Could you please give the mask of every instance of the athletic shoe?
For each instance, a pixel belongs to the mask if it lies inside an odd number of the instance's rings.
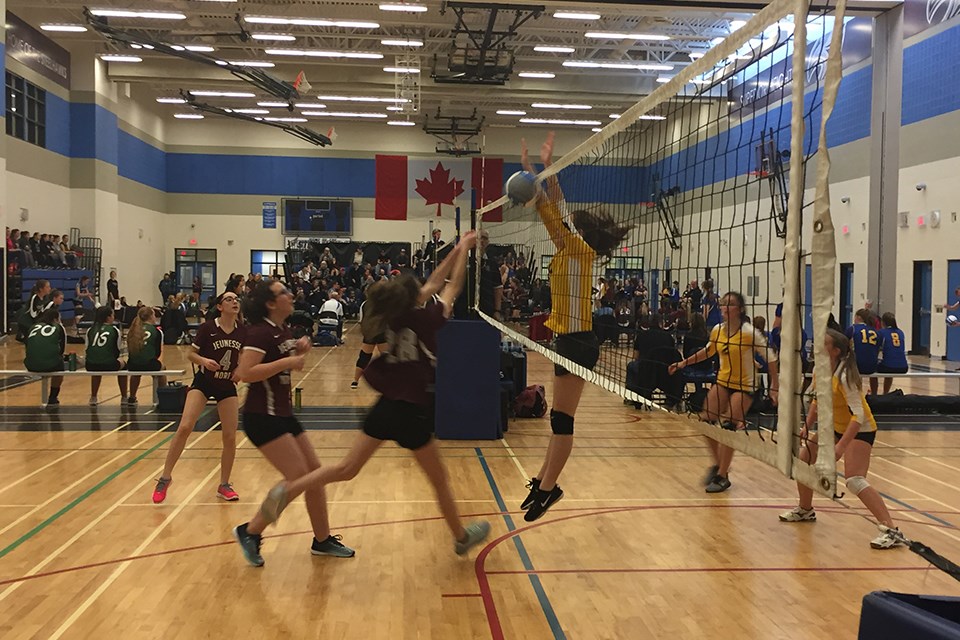
[[[263,536],[246,532],[249,523],[245,523],[238,526],[233,530],[234,536],[239,544],[245,559],[249,564],[255,567],[263,567],[264,561],[260,554],[260,550]]]
[[[557,484],[552,490],[548,491],[538,489],[536,497],[524,516],[524,520],[528,522],[532,522],[538,519],[545,514],[547,510],[557,502],[561,500],[564,494],[561,488]]]
[[[870,542],[870,546],[874,549],[889,549],[905,545],[905,543],[902,539],[898,528],[889,528],[881,525],[882,534]]]
[[[277,521],[282,512],[288,504],[286,482],[280,482],[269,490],[267,495],[261,505],[259,510],[260,516],[266,520],[267,524],[271,524]]]
[[[60,403],[59,399],[55,397],[56,398],[48,398],[47,405],[48,406],[58,406]]]
[[[719,425],[722,429],[730,431],[737,431],[739,428],[737,424],[731,421],[724,421]]]
[[[350,388],[353,390],[357,390],[359,385],[358,386],[358,381],[353,381],[352,383],[351,381]]]
[[[455,552],[459,555],[463,555],[467,553],[470,548],[484,540],[489,534],[491,527],[487,521],[479,521],[470,524],[465,529],[466,534],[463,540],[456,541],[455,546]]]
[[[731,485],[731,483],[727,477],[717,475],[706,487],[705,491],[708,493],[720,493],[726,491]]]
[[[161,478],[158,479],[153,495],[152,499],[155,504],[159,504],[164,502],[169,486],[172,482],[172,478]]]
[[[311,548],[311,553],[318,556],[323,555],[345,558],[353,557],[356,551],[344,545],[339,541],[343,538],[339,535],[330,535],[325,541],[321,542],[314,537]]]
[[[127,403],[129,406],[134,407],[138,404],[137,398],[134,396],[132,396],[128,398]]]
[[[808,510],[798,506],[793,509],[779,515],[779,520],[783,522],[816,522],[816,514],[814,509],[812,508]]]
[[[524,486],[530,490],[527,496],[520,505],[521,510],[527,510],[533,503],[539,490],[540,480],[534,477]]]
[[[93,407],[98,405],[98,400],[97,396],[91,396],[89,397],[88,406],[89,406]]]
[[[703,484],[705,487],[711,484],[717,475],[719,469],[718,465],[712,465],[708,470],[703,479]]]
[[[217,497],[226,501],[239,501],[239,495],[235,492],[230,483],[225,483],[218,486]]]

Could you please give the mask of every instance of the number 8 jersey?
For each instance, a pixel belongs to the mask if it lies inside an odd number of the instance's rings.
[[[238,324],[231,333],[226,333],[221,327],[218,319],[214,319],[204,323],[198,330],[196,338],[192,345],[201,357],[214,360],[221,366],[216,372],[201,368],[200,372],[204,375],[208,384],[215,387],[232,387],[236,384],[230,381],[237,366],[240,352],[242,348],[245,334],[245,327]]]

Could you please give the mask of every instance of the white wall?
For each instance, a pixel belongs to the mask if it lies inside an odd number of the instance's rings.
[[[7,172],[6,210],[8,214],[8,225],[12,228],[25,229],[32,232],[65,234],[69,232],[72,222],[70,214],[71,210],[71,190],[67,187],[54,184],[12,172]],[[28,220],[21,221],[21,208],[28,209]]]

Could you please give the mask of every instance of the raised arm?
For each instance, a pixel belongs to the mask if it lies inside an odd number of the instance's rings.
[[[545,179],[543,186],[538,192],[536,200],[536,207],[541,219],[546,227],[551,238],[558,250],[563,249],[565,237],[570,233],[563,223],[560,205],[563,200],[563,194],[556,174]],[[552,166],[552,157],[554,137],[554,133],[550,132],[542,146],[540,156],[545,168]],[[521,139],[521,163],[525,170],[533,174],[537,173],[529,159],[526,141]]]
[[[452,261],[451,274],[449,281],[442,291],[441,298],[444,304],[446,314],[448,315],[454,302],[463,289],[464,285],[467,261],[470,249],[476,245],[476,231],[470,231],[464,235],[445,262]]]
[[[453,268],[456,257],[454,254],[459,250],[462,244],[462,240],[432,272],[430,276],[421,288],[419,300],[419,304],[423,304],[442,289],[443,289]]]

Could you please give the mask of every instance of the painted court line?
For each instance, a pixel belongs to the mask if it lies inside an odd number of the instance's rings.
[[[98,442],[114,434],[132,423],[128,421],[107,433],[72,451],[39,468],[15,481],[8,484],[0,489],[0,493],[12,488],[54,465],[68,458]]]
[[[888,566],[884,567],[876,566],[869,567],[857,566],[831,567],[673,567],[621,568],[578,568],[526,571],[528,570],[496,570],[486,571],[487,575],[518,575],[595,574],[656,573],[674,574],[683,573],[752,573],[775,572],[808,573],[855,572],[930,571],[932,566],[928,565],[922,566]]]
[[[507,442],[505,438],[501,438],[500,441],[507,452],[509,457],[517,468],[525,482],[528,481],[529,477],[510,445]]]

